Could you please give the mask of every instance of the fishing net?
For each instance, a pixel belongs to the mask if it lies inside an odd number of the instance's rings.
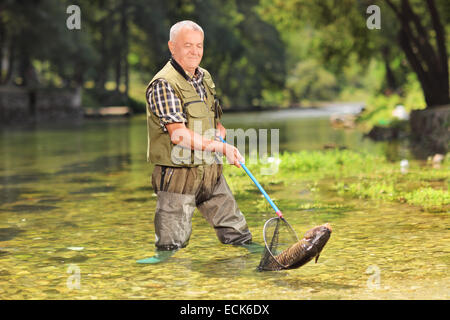
[[[257,270],[264,271],[269,271],[285,269],[290,266],[281,264],[275,257],[299,241],[299,240],[295,232],[288,222],[283,218],[275,217],[268,220],[264,225],[263,234],[265,246],[260,263]]]

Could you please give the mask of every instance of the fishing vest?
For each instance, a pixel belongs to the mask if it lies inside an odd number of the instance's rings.
[[[214,139],[217,122],[220,118],[222,111],[218,103],[215,98],[215,85],[208,71],[199,67],[204,74],[203,80],[203,84],[206,90],[206,96],[205,101],[201,100],[193,85],[186,80],[172,65],[169,61],[153,78],[148,85],[146,91],[150,88],[156,80],[163,79],[167,81],[173,89],[176,95],[181,101],[182,107],[187,119],[186,127],[191,130],[209,139]],[[176,145],[171,141],[169,133],[163,129],[160,123],[159,117],[152,112],[147,100],[147,126],[148,138],[147,161],[159,165],[177,167],[192,167],[207,164],[211,164],[214,160],[214,153],[192,150]]]

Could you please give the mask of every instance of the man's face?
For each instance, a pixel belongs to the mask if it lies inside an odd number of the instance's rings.
[[[203,55],[203,42],[204,38],[202,32],[196,30],[192,30],[187,28],[182,28],[178,33],[174,41],[168,41],[169,48],[172,54],[175,59],[181,66],[185,70],[193,74],[200,63]]]

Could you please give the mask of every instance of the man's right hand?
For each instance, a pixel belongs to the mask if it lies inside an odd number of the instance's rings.
[[[225,155],[226,156],[228,163],[232,164],[239,168],[241,168],[241,164],[238,162],[245,163],[245,160],[243,156],[242,156],[237,148],[229,144],[225,143],[224,142],[225,148],[224,156]]]

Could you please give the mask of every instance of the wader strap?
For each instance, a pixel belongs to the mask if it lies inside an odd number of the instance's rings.
[[[220,100],[219,100],[217,95],[214,95],[214,109],[215,117],[216,119],[220,118],[219,111],[220,104]]]
[[[162,188],[163,188],[163,184],[165,176],[166,168],[165,166],[161,166],[161,175],[160,186],[160,190],[163,191]]]
[[[168,176],[169,176],[168,181],[166,185],[165,191],[168,191],[169,186],[172,176],[173,176],[174,168],[170,168],[170,170]]]

